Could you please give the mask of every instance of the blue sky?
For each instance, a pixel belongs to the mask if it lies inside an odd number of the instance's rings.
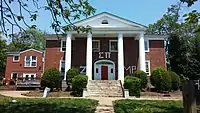
[[[89,0],[92,6],[96,8],[96,14],[103,12],[108,12],[116,15],[136,22],[147,26],[154,23],[159,19],[163,16],[162,15],[166,12],[168,7],[173,4],[178,4],[176,3],[180,0]],[[33,23],[37,25],[37,27],[43,31],[50,32],[48,33],[52,32],[52,29],[50,28],[51,20],[50,14],[48,11],[40,10],[39,13],[39,17],[36,22]],[[182,13],[188,12],[194,9],[200,11],[200,0],[193,5],[193,6],[189,8],[185,7]],[[45,4],[45,0],[39,0],[41,5],[43,5]],[[14,11],[18,11],[16,4],[12,4],[14,5],[12,7],[16,10]]]
[[[166,12],[168,7],[173,4],[178,4],[176,3],[180,0],[89,0],[92,6],[96,8],[96,14],[103,12],[108,12],[122,17],[139,23],[147,26],[150,24],[154,23],[159,19],[160,19],[165,12]],[[51,20],[48,13],[42,13],[36,23],[41,30],[51,31],[49,27],[50,25]],[[200,1],[199,1],[195,3],[195,5],[189,8],[185,7],[182,13],[190,11],[194,9],[198,9],[196,10],[200,11]]]

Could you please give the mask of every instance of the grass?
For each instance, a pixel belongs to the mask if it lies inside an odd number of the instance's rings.
[[[113,102],[114,103],[114,107],[115,113],[183,113],[183,110],[182,101],[154,101],[150,100],[152,101],[144,100],[118,100]]]
[[[0,96],[0,113],[94,113],[97,105],[98,105],[98,102],[96,100],[86,99],[70,98],[66,99],[52,98],[41,98],[31,99],[19,98],[15,99],[18,101],[16,103],[12,103],[11,100],[11,98],[2,96]]]

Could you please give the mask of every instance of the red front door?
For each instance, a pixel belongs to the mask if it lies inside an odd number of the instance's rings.
[[[101,79],[104,80],[108,80],[108,66],[101,66]]]

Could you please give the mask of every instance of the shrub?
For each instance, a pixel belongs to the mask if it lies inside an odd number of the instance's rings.
[[[76,76],[80,74],[79,73],[78,69],[74,68],[72,68],[68,70],[67,73],[67,81],[68,83],[66,84],[71,83],[72,83],[72,79]]]
[[[152,72],[150,78],[151,83],[154,87],[156,84],[157,83],[159,82],[158,78],[162,75],[163,75],[165,71],[161,68],[155,68]]]
[[[151,82],[151,84],[155,86],[158,91],[169,91],[171,88],[171,78],[167,73],[166,71],[161,68],[157,68],[153,70],[150,78]]]
[[[45,70],[43,75],[41,79],[41,86],[44,87],[48,87],[52,89],[54,88],[58,88],[59,87],[60,77],[60,73],[58,69],[54,68],[50,68],[50,69]]]
[[[169,71],[167,72],[168,74],[171,78],[172,83],[171,84],[171,89],[175,91],[179,89],[180,85],[180,78],[176,73],[172,71]]]
[[[140,79],[141,79],[141,88],[146,88],[147,87],[148,77],[147,79],[147,75],[144,71],[140,71],[138,70],[134,72],[133,75],[134,76]]]
[[[134,96],[139,97],[140,95],[141,88],[140,79],[136,77],[130,76],[126,76],[124,82],[124,88],[129,90],[129,94],[130,96]]]
[[[72,94],[75,96],[82,96],[83,90],[83,88],[86,88],[87,82],[88,79],[86,75],[78,75],[73,78],[72,79]]]

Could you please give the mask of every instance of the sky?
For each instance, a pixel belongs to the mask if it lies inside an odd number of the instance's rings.
[[[162,17],[166,12],[168,7],[173,4],[178,4],[176,3],[180,0],[89,0],[89,2],[95,9],[96,7],[96,14],[103,12],[108,12],[113,14],[127,19],[133,21],[147,26],[154,23]],[[39,16],[36,22],[34,22],[40,30],[50,33],[52,32],[52,29],[50,28],[51,20],[50,13],[47,11],[39,11]],[[186,7],[182,11],[183,14],[187,12],[191,11],[195,9],[199,11],[200,11],[200,0],[197,2],[191,7],[190,8]],[[45,0],[39,0],[40,2],[40,4],[45,4]],[[17,11],[18,11],[16,5],[11,6]]]

